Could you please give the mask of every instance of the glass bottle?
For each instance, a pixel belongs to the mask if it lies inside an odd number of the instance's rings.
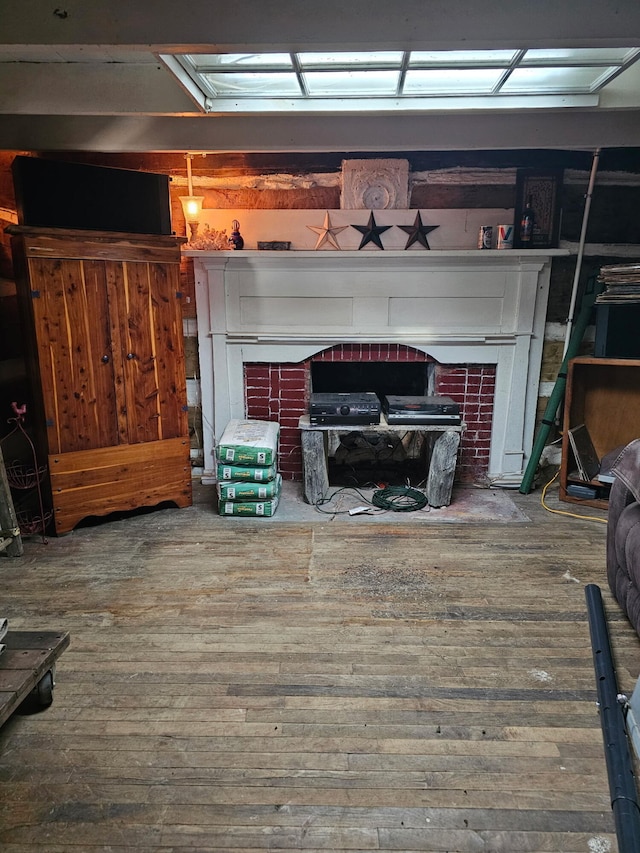
[[[535,216],[532,206],[532,197],[529,196],[521,217],[520,230],[520,242],[523,247],[527,247],[531,245],[532,241]]]

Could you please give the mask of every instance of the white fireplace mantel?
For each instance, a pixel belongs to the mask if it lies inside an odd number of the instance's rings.
[[[533,442],[544,329],[552,256],[569,254],[564,250],[375,251],[185,251],[194,260],[205,461],[203,481],[215,480],[215,441],[231,418],[245,417],[243,366],[245,362],[299,362],[336,343],[400,343],[412,346],[445,364],[496,364],[496,385],[488,477],[499,485],[516,486],[521,482]]]

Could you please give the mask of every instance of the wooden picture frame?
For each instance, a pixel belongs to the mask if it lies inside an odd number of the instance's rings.
[[[560,200],[563,176],[563,169],[543,169],[518,169],[516,177],[516,194],[514,224],[514,248],[556,248],[559,241],[560,219]],[[520,224],[523,210],[530,196],[535,217],[532,241],[524,246],[520,238]]]

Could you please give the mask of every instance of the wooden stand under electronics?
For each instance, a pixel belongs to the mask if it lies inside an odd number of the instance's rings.
[[[559,494],[560,500],[607,509],[610,485],[596,479],[586,482],[580,479],[568,436],[568,430],[585,423],[599,459],[640,436],[640,359],[577,357],[569,362],[565,399]],[[571,484],[592,487],[596,493],[594,498],[580,498],[567,493],[567,489]]]
[[[430,506],[439,508],[450,504],[460,438],[467,424],[454,425],[424,424],[389,424],[382,414],[379,423],[365,425],[347,424],[311,424],[309,415],[300,417],[303,472],[303,490],[305,501],[313,505],[326,498],[329,487],[328,460],[328,432],[392,433],[402,435],[408,432],[418,432],[429,435],[432,439],[427,472],[426,496]]]

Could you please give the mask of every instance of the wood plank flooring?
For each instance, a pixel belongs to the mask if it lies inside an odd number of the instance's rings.
[[[617,851],[596,697],[583,585],[597,582],[603,590],[621,689],[631,693],[640,668],[640,642],[605,588],[605,524],[547,514],[539,506],[539,494],[512,497],[531,521],[505,524],[401,524],[391,514],[388,523],[348,524],[320,516],[315,524],[217,517],[209,494],[204,490],[192,508],[160,510],[77,530],[46,545],[27,539],[23,557],[1,559],[2,611],[14,629],[69,630],[72,643],[58,662],[54,704],[40,715],[12,717],[0,731],[0,847],[5,853],[163,851],[445,851],[465,853],[613,853]]]

